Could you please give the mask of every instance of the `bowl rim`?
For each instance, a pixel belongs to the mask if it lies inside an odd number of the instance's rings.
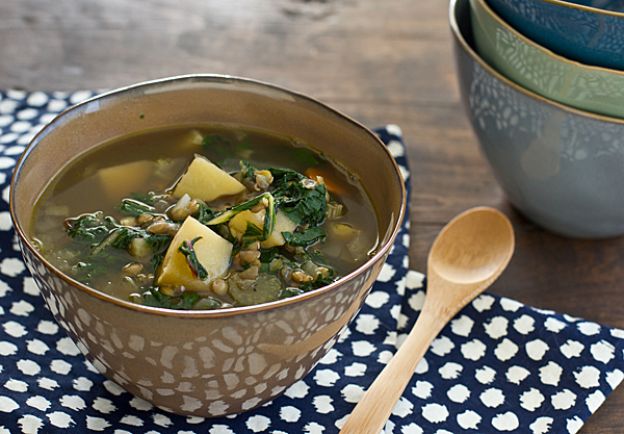
[[[560,0],[538,0],[540,1],[563,7],[580,10],[586,12],[605,15],[612,16],[618,18],[624,18],[624,12],[613,11],[592,6],[583,5],[575,3],[570,1]]]
[[[407,205],[407,192],[404,180],[397,163],[387,147],[373,131],[354,119],[316,99],[301,93],[270,83],[254,79],[230,75],[197,73],[193,74],[179,75],[144,81],[110,90],[96,95],[86,100],[69,107],[57,115],[36,134],[31,140],[17,162],[11,179],[9,197],[9,210],[15,231],[21,241],[21,246],[29,251],[50,271],[66,283],[79,290],[102,301],[111,303],[119,307],[142,313],[168,317],[190,318],[221,318],[276,309],[310,300],[334,290],[339,286],[349,282],[368,270],[389,251],[402,227]],[[394,170],[394,176],[400,187],[400,206],[389,237],[367,261],[351,272],[329,285],[289,298],[256,305],[209,310],[181,310],[147,306],[120,299],[84,284],[70,277],[49,262],[33,245],[16,216],[15,203],[15,186],[19,181],[19,176],[26,160],[39,143],[39,138],[44,136],[69,114],[96,100],[107,100],[139,89],[163,86],[173,83],[187,82],[219,83],[251,85],[255,88],[267,88],[305,101],[350,124],[371,137],[387,156]]]
[[[464,1],[469,3],[471,0],[449,0],[449,24],[453,37],[458,45],[460,45],[467,54],[491,75],[516,91],[530,98],[547,104],[563,111],[582,117],[604,122],[620,125],[624,125],[624,118],[620,118],[591,112],[566,105],[545,97],[527,89],[514,82],[496,70],[485,61],[466,40],[457,22],[455,15],[455,11],[459,3]]]
[[[624,70],[618,70],[600,66],[592,65],[569,59],[556,53],[532,40],[521,33],[508,23],[495,12],[485,0],[470,0],[477,2],[480,8],[500,26],[511,33],[515,38],[530,48],[538,51],[545,55],[553,61],[572,66],[580,70],[577,74],[583,73],[596,72],[617,76],[619,78],[624,78]]]

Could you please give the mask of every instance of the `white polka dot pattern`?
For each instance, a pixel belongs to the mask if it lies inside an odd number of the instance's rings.
[[[380,275],[359,315],[312,372],[288,388],[278,388],[272,392],[284,395],[248,413],[208,421],[200,417],[183,417],[155,409],[150,403],[123,390],[124,377],[118,375],[114,383],[97,373],[107,367],[88,363],[45,308],[38,289],[15,250],[6,203],[9,173],[25,144],[57,111],[90,96],[90,92],[56,93],[9,91],[0,93],[0,176],[4,201],[0,205],[0,242],[3,248],[0,263],[0,432],[48,433],[71,428],[79,432],[154,433],[324,433],[335,432],[376,375],[388,361],[417,317],[424,298],[424,275],[406,271],[410,224],[405,224]],[[487,294],[467,306],[441,334],[416,370],[410,385],[394,410],[385,431],[407,434],[476,432],[574,433],[624,378],[624,331],[606,328],[594,323],[527,307],[515,301]],[[399,126],[391,125],[377,131],[398,163],[405,178],[410,178]],[[224,410],[222,401],[210,396],[205,397],[215,415]],[[137,338],[129,340],[129,349],[139,351],[146,343]],[[267,386],[251,379],[255,391],[260,394]],[[242,405],[250,409],[259,403],[251,397]],[[191,409],[204,404],[189,399],[185,404]],[[269,368],[265,375],[290,376]],[[52,311],[65,308],[61,301],[50,306]],[[111,352],[120,343],[111,338]],[[181,383],[171,386],[183,391],[186,385]],[[161,394],[173,393],[172,389],[160,389]],[[300,378],[306,371],[294,372]]]

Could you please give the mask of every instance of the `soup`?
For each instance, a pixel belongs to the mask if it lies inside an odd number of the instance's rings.
[[[101,145],[71,162],[47,187],[35,207],[31,233],[38,250],[57,268],[82,283],[122,299],[145,305],[175,309],[211,309],[259,304],[293,296],[327,285],[358,267],[372,255],[378,241],[375,213],[367,195],[352,174],[311,147],[296,140],[250,129],[212,126],[197,126],[148,131],[124,137]]]

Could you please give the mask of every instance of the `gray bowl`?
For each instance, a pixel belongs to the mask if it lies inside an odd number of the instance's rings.
[[[451,0],[449,19],[454,38],[455,55],[462,98],[467,114],[485,155],[497,179],[513,205],[538,224],[552,231],[568,236],[587,238],[605,238],[624,234],[624,120],[602,116],[571,108],[544,98],[523,88],[504,77],[487,64],[474,50],[470,20],[469,0]]]

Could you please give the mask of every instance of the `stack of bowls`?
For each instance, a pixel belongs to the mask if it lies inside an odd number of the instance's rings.
[[[484,153],[510,201],[524,214],[544,227],[564,235],[588,238],[602,238],[624,234],[624,13],[604,9],[622,2],[603,0],[578,0],[574,3],[557,0],[450,0],[450,22],[454,37],[456,58],[463,101]]]

